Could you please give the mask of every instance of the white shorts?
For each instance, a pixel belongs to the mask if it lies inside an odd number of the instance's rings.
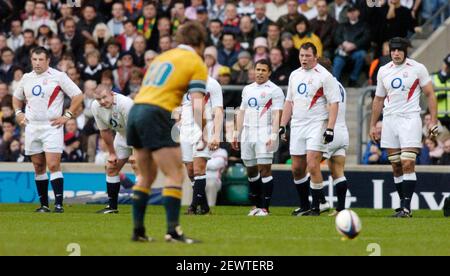
[[[133,147],[128,146],[127,143],[126,138],[125,138],[121,135],[118,133],[117,132],[114,141],[114,148],[116,152],[117,158],[120,160],[126,159],[130,157],[132,155],[133,151]]]
[[[62,127],[59,128],[51,126],[48,122],[41,124],[29,123],[25,128],[25,154],[29,156],[39,154],[43,152],[56,153],[62,153],[64,148],[64,128]]]
[[[381,147],[384,148],[394,149],[415,148],[422,148],[422,122],[420,114],[407,114],[395,115],[391,115],[385,116],[383,120],[381,140]]]
[[[326,152],[328,147],[323,143],[323,135],[326,129],[326,122],[319,121],[321,122],[315,122],[308,125],[291,127],[290,142],[290,154],[298,156],[299,155],[306,155],[307,151],[311,151]]]
[[[180,130],[180,142],[182,153],[182,161],[185,163],[192,163],[194,158],[201,158],[210,159],[210,152],[208,147],[206,146],[203,150],[199,151],[197,149],[196,150],[197,146],[194,142],[193,139],[195,136],[191,127],[189,126],[182,126]]]
[[[273,160],[274,150],[267,150],[266,143],[270,137],[270,129],[256,129],[244,128],[242,133],[241,140],[241,157],[246,167],[250,167],[258,165],[263,165],[272,164]]]
[[[327,146],[327,152],[324,153],[324,158],[328,159],[334,156],[346,156],[346,152],[348,148],[349,144],[349,135],[347,127],[336,127],[334,130],[334,137],[333,141],[329,144]]]

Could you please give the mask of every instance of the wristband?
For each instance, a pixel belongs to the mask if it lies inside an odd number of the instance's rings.
[[[15,112],[16,117],[17,116],[22,113],[25,113],[20,109],[16,109]]]
[[[73,117],[73,113],[71,111],[67,110],[64,114],[63,116],[69,119],[72,119]]]

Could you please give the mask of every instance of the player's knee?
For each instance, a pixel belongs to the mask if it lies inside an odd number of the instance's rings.
[[[115,176],[119,174],[119,170],[116,168],[110,167],[108,166],[106,170],[107,175],[110,176]]]
[[[393,166],[401,165],[401,152],[395,152],[397,153],[393,153],[388,156],[388,160],[390,161]]]
[[[52,172],[56,172],[61,171],[61,167],[60,164],[49,164],[48,167],[49,171]]]
[[[320,172],[320,163],[316,162],[310,162],[307,164],[307,168],[308,170],[311,174],[315,173]]]
[[[260,174],[261,172],[261,176],[262,178],[269,177],[272,175],[272,172],[270,168],[262,168]]]
[[[47,171],[46,170],[45,164],[41,163],[37,163],[33,164],[34,166],[35,172],[38,174],[43,174]]]

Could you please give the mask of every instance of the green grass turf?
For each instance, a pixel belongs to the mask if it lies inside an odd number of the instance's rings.
[[[21,204],[0,204],[0,255],[68,255],[67,244],[78,243],[81,248],[81,255],[246,255],[250,256],[273,255],[368,255],[367,246],[372,243],[378,243],[381,248],[381,255],[450,255],[450,219],[443,217],[442,211],[415,211],[413,219],[399,219],[387,218],[393,210],[354,209],[361,218],[363,227],[360,236],[354,240],[343,241],[335,229],[334,219],[325,215],[318,217],[290,217],[291,208],[273,207],[271,217],[247,217],[248,207],[214,207],[212,216],[182,216],[181,222],[186,235],[202,240],[201,244],[188,245],[184,244],[169,244],[163,241],[165,230],[165,212],[162,206],[149,206],[146,221],[148,234],[157,240],[151,244],[130,243],[131,229],[131,206],[120,206],[120,215],[101,215],[93,213],[104,206],[86,205],[66,206],[66,214],[37,214],[32,212],[37,205]]]

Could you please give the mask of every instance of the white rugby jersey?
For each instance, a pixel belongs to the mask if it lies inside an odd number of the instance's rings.
[[[405,62],[401,65],[395,65],[392,61],[380,68],[377,77],[377,81],[376,96],[385,97],[383,113],[385,115],[397,114],[418,113],[421,111],[420,102],[421,87],[427,85],[431,80],[428,72],[424,65],[406,57]]]
[[[340,82],[335,79],[338,84],[339,89],[339,93],[340,97],[338,113],[335,126],[338,127],[346,127],[346,109],[347,95],[346,91]]]
[[[326,121],[328,118],[328,110],[327,105],[341,101],[338,84],[335,78],[324,67],[319,64],[317,64],[313,69],[307,70],[300,68],[292,72],[289,79],[288,90],[286,100],[293,102],[293,112],[291,126],[296,126],[307,125],[313,122],[322,121]]]
[[[212,121],[213,110],[217,107],[223,107],[223,97],[222,88],[220,84],[214,79],[210,77],[208,77],[206,88],[205,103],[206,101],[205,108],[205,114],[208,121]],[[194,123],[192,106],[191,97],[189,93],[185,93],[182,103],[181,124],[184,126],[193,126]]]
[[[38,75],[33,71],[24,75],[16,90],[14,92],[14,97],[22,101],[26,101],[25,114],[27,120],[31,123],[34,121],[46,122],[62,116],[63,112],[64,94],[65,94],[71,98],[83,93],[82,92],[79,87],[64,73],[50,67],[46,72]]]
[[[114,93],[114,101],[112,106],[108,109],[101,106],[97,100],[94,101],[91,106],[91,110],[96,122],[97,126],[100,130],[104,130],[111,129],[115,131],[124,137],[126,137],[126,130],[128,115],[134,103],[132,99],[126,96],[120,94]]]
[[[265,83],[260,85],[255,82],[249,85],[245,86],[242,92],[242,101],[240,106],[240,110],[245,110],[244,121],[244,127],[261,127],[266,128],[272,126],[272,111],[277,110],[283,110],[285,97],[282,89],[269,80]]]

